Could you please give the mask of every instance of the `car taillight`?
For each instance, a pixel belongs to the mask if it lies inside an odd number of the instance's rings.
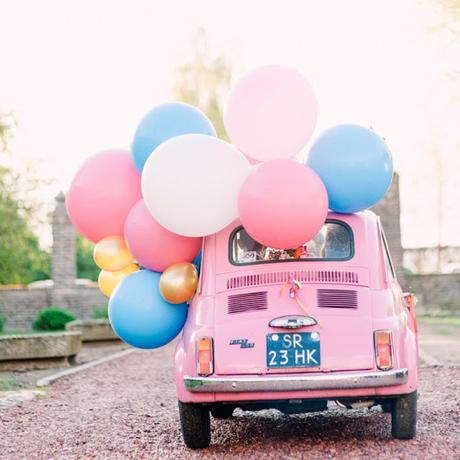
[[[196,357],[197,361],[197,372],[199,376],[207,376],[213,373],[213,341],[211,337],[198,337],[196,345],[197,355]]]
[[[392,335],[391,331],[387,330],[379,330],[374,332],[374,340],[375,352],[377,368],[381,370],[390,370],[393,366],[393,358],[392,339]]]

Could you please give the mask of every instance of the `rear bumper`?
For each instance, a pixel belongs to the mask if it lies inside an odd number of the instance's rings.
[[[193,393],[224,393],[271,392],[316,390],[341,390],[363,388],[370,388],[394,386],[405,384],[408,380],[408,368],[388,371],[343,373],[335,373],[320,375],[291,375],[287,377],[283,376],[225,377],[194,377],[184,376],[183,381],[186,390]]]

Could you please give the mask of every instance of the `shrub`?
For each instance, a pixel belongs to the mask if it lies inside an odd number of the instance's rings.
[[[0,314],[0,332],[2,332],[4,327],[4,325],[6,321],[6,317]]]
[[[94,319],[108,319],[108,308],[106,307],[103,307],[99,308],[92,310],[91,317]]]
[[[63,308],[50,307],[42,310],[39,312],[37,318],[33,324],[33,329],[43,331],[53,331],[64,330],[67,323],[76,319],[74,315],[68,310]]]

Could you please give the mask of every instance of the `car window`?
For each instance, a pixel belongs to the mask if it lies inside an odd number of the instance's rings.
[[[353,235],[350,227],[343,222],[335,221],[327,221],[324,225],[321,230],[313,239],[298,247],[281,250],[270,248],[259,243],[250,237],[243,227],[237,228],[232,234],[230,238],[230,260],[233,264],[242,265],[261,263],[282,262],[290,261],[327,260],[349,260],[353,255]]]
[[[393,266],[391,260],[388,247],[384,233],[382,231],[381,235],[383,243],[384,253],[384,259],[385,267],[389,281],[394,281],[396,278]]]

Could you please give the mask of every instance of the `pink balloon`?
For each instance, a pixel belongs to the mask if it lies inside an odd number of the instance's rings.
[[[70,219],[79,232],[92,241],[97,242],[108,236],[123,236],[124,223],[131,208],[141,197],[140,177],[131,160],[130,153],[123,150],[110,150],[92,156],[83,164],[75,176],[66,198],[67,209]]]
[[[125,227],[125,239],[128,247],[136,260],[143,266],[153,271],[162,272],[169,266],[178,262],[191,262],[197,255],[201,247],[202,242],[202,238],[188,237],[182,236],[171,232],[163,227],[152,217],[143,200],[140,200],[131,210],[126,220]]]
[[[328,210],[328,200],[326,188],[318,175],[309,167],[288,159],[282,159],[268,162],[256,167],[246,180],[241,189],[238,202],[241,222],[249,235],[257,241],[269,247],[279,249],[287,249],[296,248],[313,238],[320,230],[325,221]]]
[[[292,157],[300,152],[310,138],[316,124],[317,110],[317,102],[312,88],[307,80],[295,70],[285,66],[273,65],[258,68],[245,76],[237,82],[232,91],[224,115],[224,124],[229,136],[237,147],[247,156],[260,161],[267,161],[275,159]]]

